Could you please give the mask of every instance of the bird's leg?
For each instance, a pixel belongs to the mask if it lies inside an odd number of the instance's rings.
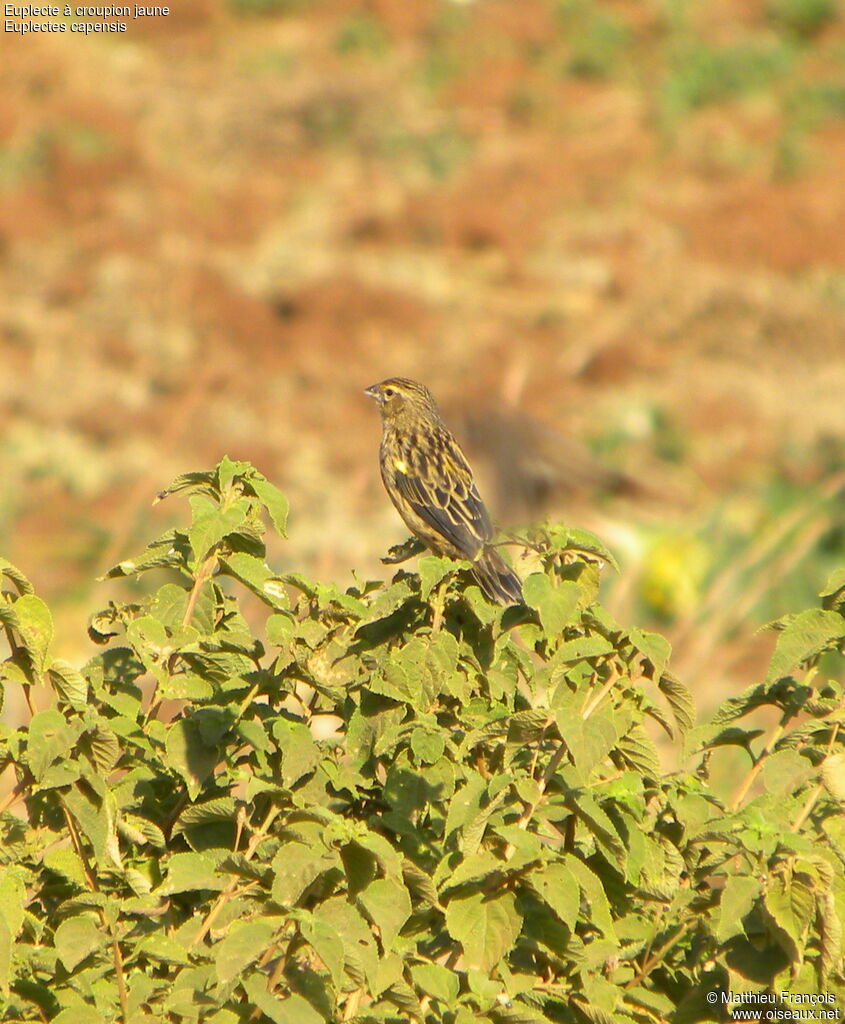
[[[384,564],[398,564],[426,550],[425,544],[416,537],[411,537],[401,544],[391,546],[388,551],[387,555],[380,560]]]

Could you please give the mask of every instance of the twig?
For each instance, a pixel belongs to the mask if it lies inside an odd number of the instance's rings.
[[[211,929],[216,918],[225,906],[232,898],[238,887],[238,881],[234,878],[227,888],[220,895],[215,902],[197,933],[191,941],[188,948],[192,948],[202,941]],[[252,836],[244,853],[245,860],[250,860],[258,847],[265,837],[273,821],[280,812],[279,808],[271,807],[260,827]]]

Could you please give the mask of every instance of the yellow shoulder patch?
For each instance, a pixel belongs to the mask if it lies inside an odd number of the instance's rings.
[[[408,468],[407,464],[404,460],[396,458],[394,461],[394,468],[399,471],[403,473],[408,473]]]

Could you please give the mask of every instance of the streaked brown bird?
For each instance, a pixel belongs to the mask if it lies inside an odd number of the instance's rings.
[[[389,378],[366,389],[365,393],[379,402],[383,431],[380,449],[380,469],[385,488],[404,522],[415,536],[436,555],[472,561],[474,575],[486,596],[492,601],[505,605],[522,602],[521,584],[518,578],[489,543],[493,535],[490,517],[474,482],[472,471],[458,443],[442,421],[431,393],[424,385],[405,378]]]

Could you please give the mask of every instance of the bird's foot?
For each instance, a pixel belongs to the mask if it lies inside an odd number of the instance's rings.
[[[425,544],[417,538],[412,537],[402,543],[390,547],[386,556],[381,559],[382,564],[398,564],[426,550]]]

